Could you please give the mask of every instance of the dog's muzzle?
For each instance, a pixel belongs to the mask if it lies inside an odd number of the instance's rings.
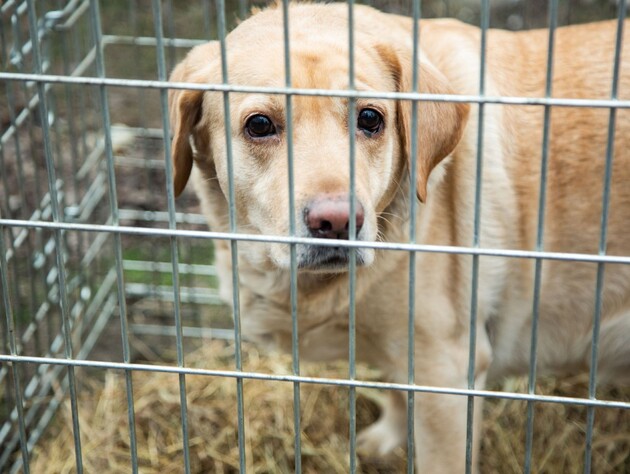
[[[350,229],[350,201],[347,195],[335,194],[327,194],[310,201],[303,211],[304,223],[310,238],[348,240]],[[302,247],[298,253],[298,268],[309,270],[332,271],[341,271],[346,270],[350,259],[350,249],[346,247],[309,245]],[[364,209],[359,201],[355,201],[355,222],[357,239],[360,240],[360,234],[364,221]],[[363,253],[360,248],[356,253],[356,265],[364,265]]]

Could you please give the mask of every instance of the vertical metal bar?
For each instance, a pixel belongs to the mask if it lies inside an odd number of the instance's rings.
[[[79,31],[81,28],[76,27],[72,29],[72,39],[73,53],[75,64],[81,62],[86,56],[92,44],[89,31]],[[80,135],[72,146],[77,148],[77,160],[82,156],[83,164],[89,155],[87,138],[88,132],[88,120],[74,120],[75,128],[71,135],[76,138],[75,132]],[[77,87],[75,90],[78,95],[78,111],[75,115],[74,109],[70,109],[69,114],[80,118],[88,116],[86,101],[90,93],[90,89],[86,87]],[[94,272],[86,271],[83,273],[87,287],[95,287],[97,278]],[[77,176],[75,187],[78,199],[81,182],[89,191],[89,185],[84,184],[89,182],[89,178]],[[83,248],[84,244],[90,247],[91,236],[79,233],[78,238],[79,248]],[[80,168],[82,163],[77,165],[77,173]],[[70,31],[66,31],[65,34],[70,34]]]
[[[78,122],[79,130],[81,137],[80,143],[81,147],[80,155],[84,157],[88,157],[87,132],[87,125],[85,120],[79,120]],[[76,62],[80,62],[84,57],[87,52],[83,53],[82,51],[81,42],[79,38],[78,28],[73,28],[73,38],[74,58]],[[77,114],[78,117],[86,117],[86,97],[89,92],[86,93],[87,88],[83,87],[78,88],[79,96],[79,110]],[[89,274],[87,278],[92,278]]]
[[[239,11],[239,15],[240,19],[245,19],[247,16],[247,0],[238,0]]]
[[[138,0],[131,0],[129,4],[129,18],[132,36],[134,39],[134,43],[140,35],[138,24]],[[146,144],[143,148],[145,184],[149,190],[152,184],[151,177],[151,169],[149,163],[147,147]],[[142,77],[140,72],[141,56],[141,46],[137,44],[133,44],[133,57],[137,76]],[[139,87],[137,90],[137,102],[140,107],[143,107],[145,100],[145,91]],[[147,128],[147,119],[146,114],[140,114],[139,121],[139,125],[143,132],[146,132]]]
[[[13,84],[7,83],[6,85],[10,124],[17,131],[13,134],[15,150],[15,161],[18,173],[17,180],[21,203],[21,215],[23,219],[29,219],[29,215],[30,211],[27,207],[27,189],[25,183],[23,162],[25,161],[22,151],[18,129],[14,97],[11,91]],[[35,299],[36,291],[36,277],[33,270],[33,265],[26,265],[27,271],[27,278],[30,286],[29,311],[32,319],[36,313],[36,303]],[[8,206],[9,197],[8,176],[5,170],[4,163],[4,149],[0,143],[0,171],[2,176],[2,180],[7,194],[5,203],[7,207],[4,211],[7,217],[11,215]],[[27,254],[32,256],[33,252],[33,246],[31,238],[27,238],[25,243]],[[35,338],[36,349],[40,354],[41,346],[41,335],[38,333]],[[15,268],[15,272],[16,300],[19,300],[17,269]],[[9,245],[14,246],[11,240]]]
[[[0,281],[3,297],[8,335],[9,348],[11,355],[17,356],[18,352],[15,331],[14,318],[10,298],[10,290],[8,282],[6,252],[4,241],[4,227],[0,225]],[[24,407],[19,368],[19,363],[13,363],[11,366],[14,385],[15,406],[17,413],[17,418],[22,459],[24,473],[29,474],[30,470],[28,447],[23,406]]]
[[[6,171],[4,156],[4,148],[0,145],[0,177],[2,182],[3,188],[3,192],[5,199],[0,200],[0,215],[3,215],[7,217],[11,215],[9,207],[9,197],[8,174]],[[11,117],[11,125],[14,126],[14,122]],[[19,151],[16,152],[19,159]],[[22,188],[24,186],[19,186]]]
[[[228,203],[230,227],[230,233],[236,233],[237,229],[235,201],[232,142],[230,116],[229,92],[223,92],[224,110],[224,122],[226,141],[228,181]],[[238,256],[237,240],[231,240],[232,285],[233,289],[233,309],[235,340],[235,362],[237,370],[242,371],[241,329],[240,312]],[[237,378],[237,416],[238,428],[239,462],[240,472],[246,472],[244,417],[243,396],[243,378]],[[216,0],[219,42],[220,42],[221,56],[222,80],[223,84],[228,84],[228,65],[227,61],[225,9],[224,0]]]
[[[153,182],[153,177],[154,171],[151,167],[150,160],[152,152],[149,148],[148,144],[143,139],[142,148],[142,152],[145,182],[147,189],[151,189]],[[142,35],[141,29],[139,25],[139,17],[138,12],[139,4],[139,0],[131,0],[129,4],[129,10],[130,22],[132,34],[135,40]],[[133,51],[136,69],[135,73],[139,77],[143,76],[141,57],[143,47],[138,44],[134,44]],[[146,99],[146,90],[139,88],[137,90],[137,103],[140,108],[145,107]],[[160,286],[160,274],[154,268],[150,270],[151,284],[155,287]],[[148,131],[148,117],[144,114],[140,114],[139,123],[143,136]],[[150,246],[152,255],[159,255],[159,248],[162,244],[152,239],[146,243]]]
[[[211,11],[210,0],[203,0],[202,4],[202,8],[203,22],[204,28],[203,30],[206,38],[209,38],[211,35]]]
[[[54,222],[62,222],[56,185],[56,172],[51,148],[49,122],[45,84],[38,81],[37,88],[39,103],[39,108],[48,177],[48,187],[50,199],[52,217]],[[70,320],[70,310],[67,299],[66,274],[63,253],[63,238],[61,230],[54,230],[54,237],[59,288],[59,301],[62,317],[62,328],[64,343],[64,354],[67,360],[72,360],[73,356]],[[79,474],[83,472],[80,432],[75,374],[73,365],[68,365],[67,370],[70,393],[76,466]],[[34,0],[27,0],[28,12],[28,22],[33,46],[32,50],[34,59],[35,72],[40,75],[43,69],[38,38],[37,19]]]
[[[7,45],[8,43],[6,39],[6,35],[7,27],[3,19],[4,15],[0,14],[0,65],[4,70],[8,70],[9,61],[9,57]]]
[[[548,163],[550,132],[551,106],[545,106],[544,111],[543,134],[540,171],[540,176],[536,246],[536,251],[542,251],[544,247],[544,229]],[[533,305],[528,383],[528,393],[535,394],[537,361],[538,328],[540,305],[540,299],[543,259],[536,259],[535,264]],[[549,19],[548,51],[547,56],[545,94],[546,99],[550,97],[552,93],[555,33],[557,25],[558,0],[550,0],[548,13]],[[531,471],[534,424],[534,414],[535,402],[528,400],[527,405],[526,434],[526,442],[524,472],[529,474]]]
[[[37,141],[34,135],[35,123],[34,114],[29,112],[27,120],[24,122],[24,126],[28,129],[29,141],[29,152],[30,156],[37,156],[34,150],[34,145]],[[41,173],[38,166],[34,166],[34,171],[36,184],[34,192],[36,200],[38,203],[42,201],[42,189],[45,189],[42,185]],[[21,88],[24,97],[29,97],[29,90],[25,81],[21,83],[22,87]],[[19,68],[19,72],[24,72],[24,66],[21,62]],[[17,27],[16,30],[16,34],[20,36],[21,28]]]
[[[61,134],[59,128],[59,120],[57,116],[56,94],[49,94],[49,116],[54,117],[52,120],[52,128],[54,139],[52,140],[57,156],[60,157],[57,162],[58,170],[58,174],[63,178],[69,174],[64,169],[66,164],[65,160],[61,159],[62,155],[61,144]],[[64,190],[64,198],[67,191]]]
[[[25,156],[33,157],[38,156],[34,149],[36,141],[34,135],[35,124],[34,121],[34,114],[29,111],[23,125],[28,131],[28,149],[25,154]],[[34,173],[35,183],[34,190],[35,200],[38,204],[42,202],[42,187],[41,173],[38,166],[34,166]],[[35,252],[35,255],[43,255],[43,244],[41,236],[41,231],[35,230],[34,235],[34,246],[39,250],[33,251],[29,243],[28,252]],[[19,145],[19,133],[14,135],[16,150],[19,176],[23,174],[21,148]],[[9,112],[12,113],[11,120],[11,124],[17,129],[15,111],[16,109],[13,103],[13,97],[9,92],[8,97]],[[16,49],[22,42],[22,29],[19,21],[16,21],[14,31]],[[23,81],[20,88],[24,97],[29,97],[30,92],[25,81]],[[49,345],[52,339],[52,334],[56,332],[57,328],[53,330],[43,331],[49,339],[47,341]],[[34,305],[35,294],[35,276],[33,276],[31,300]],[[40,271],[38,276],[42,284],[42,288],[46,288],[45,275]],[[24,65],[21,60],[17,66],[19,72],[24,72]],[[21,194],[26,192],[26,187],[20,184],[20,192]],[[38,330],[37,342],[41,341],[43,335]],[[48,324],[52,326],[52,321],[48,320]],[[25,193],[22,202],[25,203]],[[3,173],[3,180],[7,178]],[[5,189],[9,189],[5,184]],[[29,264],[29,269],[32,268]]]
[[[292,237],[296,235],[295,195],[294,172],[292,95],[286,94],[286,131],[287,143],[289,210],[289,233]],[[299,375],[300,371],[299,356],[299,342],[297,305],[298,301],[297,282],[297,267],[296,244],[292,243],[290,247],[290,292],[292,327],[292,375]],[[293,385],[294,415],[295,472],[300,473],[302,469],[301,464],[301,453],[300,384],[296,381]],[[289,8],[289,0],[283,0],[282,6],[283,10],[283,21],[285,73],[285,84],[288,89],[292,86],[291,75]]]
[[[478,107],[478,125],[475,193],[473,236],[473,247],[479,247],[480,243],[481,205],[482,193],[483,159],[484,114],[485,108],[481,102]],[[472,265],[471,302],[470,317],[469,354],[467,385],[469,389],[474,389],[475,371],[476,339],[478,302],[479,256],[474,254]],[[479,88],[479,96],[485,96],[485,82],[487,31],[489,27],[489,0],[482,0],[481,26],[480,63]],[[466,473],[470,474],[473,469],[472,461],[473,455],[474,410],[474,396],[469,396],[467,402],[466,445]]]
[[[614,152],[614,146],[616,122],[616,108],[610,108],[609,119],[603,193],[599,248],[599,255],[605,255],[607,246],[608,221]],[[602,298],[605,265],[599,262],[597,268],[596,295],[589,378],[589,399],[595,399],[596,395],[599,338],[602,306]],[[627,9],[627,0],[620,0],[618,7],[618,14],[614,61],[611,89],[611,99],[615,101],[618,97],[619,77],[620,73],[624,26]],[[595,408],[590,406],[587,410],[587,424],[584,469],[585,474],[591,472],[592,456],[592,443]]]
[[[28,131],[28,149],[27,156],[33,157],[38,155],[35,152],[34,147],[36,142],[34,134],[34,114],[29,112],[23,125]],[[34,191],[36,202],[41,204],[42,198],[42,193],[41,189],[43,189],[40,168],[39,166],[34,166],[35,187]],[[14,26],[14,48],[11,53],[16,53],[15,48],[19,48],[22,42],[22,29],[20,25],[21,21],[15,21]],[[37,254],[43,255],[43,244],[40,231],[35,230],[35,245],[38,249]],[[25,81],[21,82],[21,90],[25,98],[29,96],[30,92]],[[39,276],[43,284],[42,288],[46,288],[44,272],[39,272]],[[44,331],[48,338],[48,344],[52,339],[53,330]],[[19,72],[24,72],[25,66],[21,60],[17,66]],[[21,169],[22,161],[18,153],[18,165]],[[17,129],[17,125],[12,118],[12,123]],[[20,141],[16,134],[16,145]],[[11,101],[12,97],[9,93],[9,104]],[[48,322],[51,327],[53,322]],[[41,335],[36,339],[41,340]],[[54,331],[58,330],[55,327]]]
[[[78,177],[78,171],[80,167],[79,160],[78,142],[76,134],[77,128],[75,114],[73,113],[72,88],[70,84],[65,84],[65,101],[71,152],[71,170],[72,178],[71,178],[74,194],[72,203],[78,203],[80,200],[80,181]],[[62,45],[63,71],[64,75],[71,76],[71,70],[69,54],[69,31],[60,31]],[[77,249],[84,249],[85,236],[80,232],[77,237]]]
[[[11,212],[9,208],[9,195],[8,174],[5,170],[4,153],[4,148],[0,142],[0,178],[3,186],[3,190],[6,198],[0,201],[0,213],[7,217],[11,216]],[[9,85],[8,83],[4,85],[7,87],[7,102],[9,107],[10,117],[10,123],[12,127],[15,127],[15,123],[12,102],[12,97],[8,89]],[[19,139],[15,138],[16,146],[16,154],[18,158],[18,164],[20,161],[20,154]],[[23,175],[21,174],[18,167],[18,179]],[[20,190],[25,187],[20,183]],[[17,133],[14,135],[17,137]]]
[[[168,107],[167,90],[163,88],[160,92],[163,135],[164,139],[166,185],[168,209],[168,221],[169,229],[176,229],[176,222],[172,166],[171,159],[171,144],[168,138],[170,129]],[[185,367],[181,313],[181,308],[179,274],[178,266],[179,260],[177,237],[170,237],[171,262],[173,271],[172,279],[173,283],[174,312],[176,339],[177,363],[179,367]],[[161,0],[152,0],[152,5],[157,47],[158,80],[166,82],[167,78],[164,45]],[[180,406],[182,425],[184,464],[186,474],[191,473],[188,426],[188,416],[186,396],[186,379],[184,374],[179,374]]]
[[[356,117],[356,99],[350,98],[348,102],[349,155],[350,204],[349,240],[353,241],[357,239],[356,217],[355,155]],[[356,377],[356,303],[355,299],[356,287],[356,248],[349,248],[349,378],[353,381]],[[351,473],[355,473],[357,466],[356,439],[356,387],[349,387],[349,430],[350,446],[349,461]],[[348,90],[355,90],[354,37],[354,0],[348,0],[348,39],[349,57]]]
[[[175,30],[175,26],[174,22],[175,14],[173,7],[173,0],[166,0],[165,5],[166,12],[167,24],[166,26],[169,39],[170,41],[176,37]],[[171,41],[168,46],[168,70],[172,70],[174,68],[176,60],[176,51],[175,47]]]
[[[418,101],[411,101],[411,137],[410,160],[410,181],[409,200],[410,204],[409,217],[409,243],[416,243],[416,234],[417,184],[416,186],[418,139]],[[415,307],[416,252],[411,251],[409,255],[408,322],[408,384],[415,384]],[[413,0],[413,27],[412,38],[413,42],[412,59],[412,92],[417,92],[419,88],[419,77],[420,25],[421,7],[420,0]],[[414,419],[415,409],[415,394],[412,390],[407,395],[407,472],[410,474],[414,473],[415,431]]]
[[[99,92],[103,126],[108,179],[108,185],[111,219],[111,225],[119,226],[119,213],[116,190],[116,180],[111,135],[111,123],[106,86],[99,86]],[[123,358],[125,363],[131,362],[128,325],[128,317],[126,305],[121,236],[118,232],[113,234],[117,283],[118,301],[122,340]],[[126,369],[125,376],[130,445],[132,468],[133,473],[138,473],[138,462],[135,421],[132,375],[131,370]],[[90,0],[90,11],[96,55],[96,64],[97,76],[102,78],[106,76],[104,63],[99,5],[97,0]]]

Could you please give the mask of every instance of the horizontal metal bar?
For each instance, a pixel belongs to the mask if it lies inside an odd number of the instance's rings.
[[[182,334],[184,337],[197,338],[220,339],[229,340],[234,340],[234,333],[233,329],[208,328],[184,326],[182,328]],[[130,327],[131,332],[135,334],[162,336],[168,336],[175,337],[177,333],[177,329],[173,326],[169,326],[142,324],[132,324]]]
[[[124,270],[135,271],[151,272],[172,273],[172,264],[169,262],[143,261],[139,260],[123,260],[123,266]],[[204,276],[217,276],[216,266],[212,265],[190,264],[183,263],[179,263],[178,269],[180,274],[188,274]]]
[[[141,220],[145,222],[161,222],[168,223],[168,212],[154,211],[147,211],[131,209],[119,209],[119,216],[120,220]],[[180,223],[202,225],[207,224],[207,220],[201,214],[183,213],[175,213],[175,222]]]
[[[264,87],[218,84],[202,84],[148,80],[86,77],[74,77],[55,75],[0,72],[0,80],[15,81],[28,81],[59,84],[78,84],[85,85],[158,89],[197,90],[215,92],[251,93],[349,98],[359,99],[364,98],[394,100],[404,100],[466,103],[515,105],[580,107],[625,109],[630,107],[630,100],[608,99],[537,98],[519,97],[498,97],[474,95],[431,94],[423,93],[401,92],[381,92],[346,90],[309,89],[280,87]]]
[[[155,37],[140,37],[120,35],[103,35],[102,40],[103,46],[112,45],[146,46],[151,47],[155,47],[159,44]],[[204,40],[198,40],[175,38],[164,38],[161,42],[162,45],[170,47],[191,48],[208,42]]]
[[[173,286],[167,285],[154,285],[139,283],[127,283],[125,286],[125,292],[127,296],[132,296],[143,297],[154,296],[159,298],[164,301],[173,302],[175,301]],[[197,303],[213,305],[219,305],[223,303],[218,294],[218,291],[210,288],[201,288],[181,287],[178,293],[180,301],[184,303]]]
[[[147,169],[151,169],[164,170],[165,167],[163,159],[161,160],[129,157],[121,155],[117,155],[113,158],[115,159],[116,166],[123,166],[139,168]]]
[[[53,222],[0,219],[0,225],[11,227],[21,227],[68,230],[74,231],[118,233],[124,234],[163,237],[182,237],[217,240],[244,241],[287,244],[303,244],[327,247],[370,248],[380,250],[405,251],[498,257],[534,259],[538,258],[550,260],[596,263],[630,264],[630,256],[603,255],[538,251],[481,248],[414,244],[326,239],[264,235],[188,230],[145,228],[136,227]]]
[[[126,134],[134,134],[135,137],[140,138],[159,139],[163,139],[164,136],[162,128],[158,128],[136,127],[124,125],[112,125],[111,127],[112,133],[114,136],[119,133]]]
[[[43,364],[118,370],[131,370],[147,372],[153,372],[243,379],[308,383],[322,385],[419,392],[461,396],[469,396],[524,401],[537,401],[537,402],[606,408],[630,409],[630,402],[614,401],[568,397],[492,391],[486,390],[463,389],[370,381],[287,375],[268,374],[253,372],[222,370],[216,370],[171,366],[130,363],[107,362],[90,360],[62,359],[43,357],[0,355],[0,362],[32,364]]]

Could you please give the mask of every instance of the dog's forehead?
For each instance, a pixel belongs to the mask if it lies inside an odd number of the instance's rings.
[[[347,89],[349,68],[348,25],[344,18],[338,15],[322,15],[330,10],[314,8],[320,15],[298,15],[292,10],[288,45],[290,49],[291,82],[293,87],[302,88],[331,89]],[[268,87],[281,87],[285,85],[285,50],[286,46],[282,11],[271,9],[258,14],[238,26],[228,37],[228,60],[231,82]],[[354,35],[357,39],[354,57],[356,74],[368,88],[378,89],[389,88],[389,84],[384,83],[385,75],[378,73],[383,68],[379,57],[373,46],[377,38],[359,31]]]

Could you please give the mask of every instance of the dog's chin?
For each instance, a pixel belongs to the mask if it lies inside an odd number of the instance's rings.
[[[351,258],[351,252],[349,248],[343,247],[325,247],[309,246],[298,252],[297,267],[300,272],[315,273],[344,273],[349,270]],[[356,266],[358,267],[372,265],[374,258],[374,253],[372,249],[357,249],[354,251]]]
[[[344,273],[349,270],[350,262],[350,249],[345,247],[331,247],[307,245],[298,245],[296,250],[296,260],[297,268],[300,273]],[[290,270],[291,266],[290,252],[277,251],[281,249],[275,247],[276,252],[271,251],[271,259],[273,263],[278,269],[285,270]],[[357,267],[363,267],[370,266],[374,261],[375,254],[373,249],[357,248],[355,251],[355,261]]]

